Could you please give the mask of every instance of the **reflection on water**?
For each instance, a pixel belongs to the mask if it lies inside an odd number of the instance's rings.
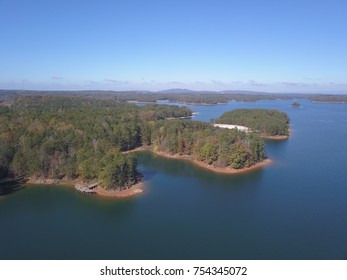
[[[3,196],[11,194],[24,188],[24,183],[26,182],[22,179],[2,179],[4,180],[0,180],[0,197]]]

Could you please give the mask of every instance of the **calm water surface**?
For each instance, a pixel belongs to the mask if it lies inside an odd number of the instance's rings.
[[[139,153],[139,169],[145,176],[145,194],[125,200],[106,199],[79,193],[70,187],[54,186],[32,186],[0,198],[0,259],[347,259],[347,180],[346,176],[347,156],[347,104],[318,104],[300,100],[302,108],[291,108],[291,101],[263,101],[252,103],[232,102],[227,105],[209,106],[189,106],[199,113],[193,118],[205,121],[219,117],[223,112],[236,108],[272,108],[287,112],[291,119],[293,134],[288,141],[266,141],[267,154],[273,160],[273,164],[262,169],[248,174],[234,175],[221,175],[200,168],[186,161],[162,158],[145,152]]]

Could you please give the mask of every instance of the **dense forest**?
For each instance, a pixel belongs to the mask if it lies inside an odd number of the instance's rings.
[[[191,156],[189,157],[218,167],[231,167],[237,169],[251,166],[261,161],[265,158],[264,147],[264,142],[258,135],[253,133],[249,134],[236,130],[228,130],[215,128],[208,123],[197,121],[186,121],[178,120],[170,121],[164,120],[153,124],[151,142],[154,151],[162,151],[171,154],[177,154]]]
[[[79,177],[85,180],[100,180],[106,188],[115,186],[121,188],[129,186],[137,181],[136,159],[133,155],[121,153],[140,146],[150,138],[148,123],[167,118],[191,116],[191,110],[185,107],[156,105],[141,107],[102,100],[77,98],[77,97],[31,96],[16,98],[12,106],[0,106],[0,177],[5,177],[10,175],[18,177],[27,176],[46,178],[61,178],[65,176],[69,178],[75,178]]]
[[[231,111],[226,112],[218,119],[214,121],[215,123],[240,125],[244,126],[249,127],[252,131],[257,132],[265,136],[289,136],[289,118],[286,113],[275,110],[259,109],[236,109]]]
[[[105,189],[121,189],[126,188],[137,182],[138,178],[135,155],[123,152],[142,146],[151,146],[154,151],[160,151],[172,154],[181,154],[217,166],[239,168],[250,166],[264,159],[264,144],[257,134],[248,134],[234,130],[226,130],[213,128],[210,124],[202,122],[186,120],[173,120],[168,118],[190,117],[192,113],[189,108],[176,106],[158,105],[138,106],[117,101],[88,98],[53,96],[20,96],[16,97],[10,106],[0,106],[0,178],[9,177],[58,178],[68,178],[89,181],[98,181]]]

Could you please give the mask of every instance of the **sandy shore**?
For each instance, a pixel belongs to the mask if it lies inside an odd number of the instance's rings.
[[[215,167],[202,162],[196,160],[192,160],[194,163],[195,164],[206,169],[219,173],[226,174],[235,174],[246,173],[252,171],[257,170],[265,166],[269,165],[272,161],[270,159],[266,159],[261,162],[257,163],[254,165],[250,167],[238,169],[231,168],[227,167],[225,168]]]
[[[171,155],[167,153],[161,152],[153,152],[157,155],[162,156],[167,158],[180,159],[189,161],[200,167],[219,173],[224,174],[233,174],[246,173],[255,170],[259,169],[271,163],[271,159],[265,159],[265,160],[254,165],[250,167],[246,168],[237,169],[226,167],[225,168],[217,167],[208,164],[188,157],[179,155],[178,154],[174,155]]]
[[[285,140],[289,138],[291,136],[292,136],[293,131],[291,130],[293,129],[289,128],[289,135],[282,135],[272,136],[264,135],[260,135],[260,137],[266,140]]]
[[[264,135],[260,135],[260,137],[266,140],[285,140],[289,138],[289,136],[282,135],[272,136]]]
[[[250,132],[251,132],[250,128],[245,126],[230,124],[222,124],[214,123],[213,126],[216,127],[232,129],[236,129],[241,131]]]
[[[132,186],[128,189],[123,190],[119,191],[115,190],[106,190],[99,186],[98,186],[93,190],[97,193],[95,194],[106,197],[119,198],[125,198],[134,196],[142,193],[144,185],[143,182],[140,182]]]
[[[103,197],[124,198],[131,197],[139,194],[143,192],[143,189],[144,185],[141,181],[127,189],[119,191],[115,190],[106,190],[99,186],[96,187],[92,190],[94,191],[96,195],[105,196]],[[25,184],[34,185],[61,185],[73,187],[75,188],[76,185],[89,185],[92,183],[85,183],[80,180],[76,179],[77,180],[61,179],[52,179],[32,178],[28,178],[28,182],[27,180]]]
[[[217,127],[231,129],[235,129],[235,128],[241,131],[250,132],[251,132],[251,129],[245,126],[236,125],[232,124],[213,124],[214,127]],[[260,136],[262,139],[269,140],[284,140],[288,139],[291,135],[291,130],[289,130],[289,135],[280,135],[272,136],[264,134],[260,134]]]
[[[146,147],[140,147],[126,153],[140,151],[149,151],[157,155],[168,158],[175,159],[185,160],[189,161],[198,166],[212,171],[215,172],[223,174],[236,174],[245,173],[256,170],[268,165],[272,162],[270,159],[266,159],[250,167],[246,168],[237,169],[226,167],[227,168],[216,167],[200,161],[194,159],[189,156],[181,155],[178,154],[172,155],[168,153],[156,151],[152,151],[152,147],[148,146]]]

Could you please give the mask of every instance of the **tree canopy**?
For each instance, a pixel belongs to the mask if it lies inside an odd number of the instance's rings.
[[[249,134],[235,130],[226,130],[214,128],[211,124],[197,121],[172,119],[171,118],[189,117],[192,113],[189,108],[170,105],[160,105],[138,106],[112,100],[59,96],[18,96],[12,106],[0,106],[0,178],[9,176],[20,177],[51,178],[78,178],[85,181],[99,181],[105,189],[121,189],[126,188],[137,182],[139,173],[136,168],[136,156],[124,152],[143,146],[151,146],[157,151],[185,155],[200,161],[222,167],[244,168],[264,160],[264,144],[257,134],[253,133]]]
[[[283,112],[277,110],[259,109],[236,109],[231,111],[226,112],[219,118],[214,121],[215,123],[239,125],[249,127],[252,131],[257,132],[265,136],[289,136],[289,118],[287,114]]]

